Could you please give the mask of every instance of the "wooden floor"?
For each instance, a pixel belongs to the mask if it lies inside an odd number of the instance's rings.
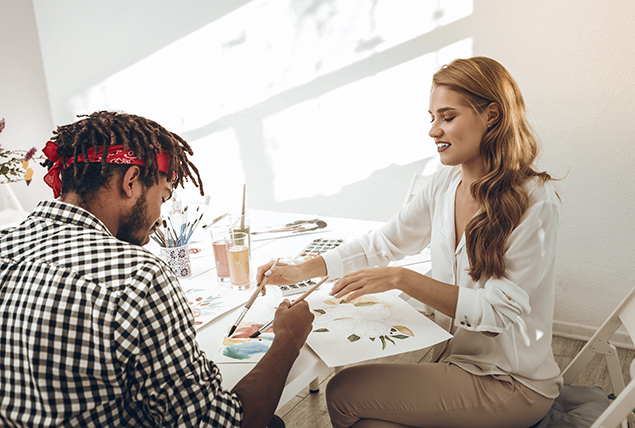
[[[335,373],[334,369],[329,369],[319,378],[320,384],[320,389],[318,393],[310,393],[308,387],[277,411],[276,414],[284,420],[287,428],[331,428],[325,401],[324,393],[328,382]],[[587,366],[586,370],[579,375],[574,384],[596,385],[602,387],[607,394],[612,393],[605,362],[600,356],[596,356],[594,360]],[[552,346],[556,360],[562,371],[571,360],[583,347],[584,342],[560,337],[554,337]],[[431,357],[428,350],[423,350],[370,361],[369,362],[404,363],[413,363],[424,362]],[[628,367],[635,356],[635,351],[630,350],[618,349],[618,353],[623,367]],[[626,382],[630,381],[630,375],[625,369],[624,376]]]

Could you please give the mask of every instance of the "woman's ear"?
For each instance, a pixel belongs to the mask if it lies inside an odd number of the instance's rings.
[[[501,117],[501,109],[499,104],[495,102],[492,102],[486,107],[487,121],[488,128],[498,123]]]

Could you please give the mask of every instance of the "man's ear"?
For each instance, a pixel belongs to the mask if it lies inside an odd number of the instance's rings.
[[[140,188],[141,184],[140,179],[140,168],[135,165],[131,165],[125,172],[122,179],[121,186],[122,192],[129,198],[134,198]]]
[[[494,126],[501,118],[501,109],[499,104],[495,102],[491,102],[486,108],[487,118],[487,123],[488,127]]]

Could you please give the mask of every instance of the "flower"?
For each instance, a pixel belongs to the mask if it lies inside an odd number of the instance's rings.
[[[37,149],[34,147],[29,150],[28,150],[23,159],[23,161],[28,163],[28,161],[32,159],[37,152]]]
[[[22,181],[23,179],[28,186],[32,179],[34,172],[32,168],[29,168],[29,161],[35,158],[40,159],[37,155],[37,149],[34,147],[29,150],[6,150],[0,146],[0,184]],[[4,130],[6,123],[4,117],[0,121],[0,133]]]

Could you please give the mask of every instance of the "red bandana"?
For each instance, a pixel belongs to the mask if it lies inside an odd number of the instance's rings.
[[[60,174],[62,169],[66,169],[75,161],[80,162],[84,162],[85,158],[83,154],[78,154],[77,159],[71,158],[67,158],[66,165],[62,166],[61,158],[57,154],[58,147],[53,141],[48,141],[43,151],[46,157],[55,163],[44,177],[46,184],[53,189],[55,199],[60,196],[61,186]],[[117,145],[108,147],[106,162],[113,164],[125,164],[143,166],[145,161],[136,157],[133,151],[125,150],[123,145]],[[159,170],[167,174],[169,170],[170,156],[167,151],[163,150],[157,157],[157,161]],[[90,147],[87,151],[88,162],[101,162],[103,148],[99,147],[96,153],[94,148]]]

